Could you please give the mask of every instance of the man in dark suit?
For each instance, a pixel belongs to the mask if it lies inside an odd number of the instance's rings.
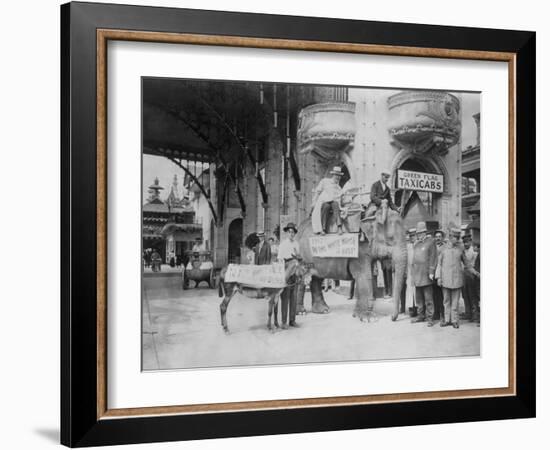
[[[392,199],[390,189],[387,183],[389,182],[390,176],[389,171],[384,170],[381,174],[381,178],[372,185],[370,193],[371,205],[374,204],[377,208],[381,206],[383,200],[386,200],[388,205],[391,209],[399,212],[401,210],[394,203]]]
[[[387,201],[387,206],[394,211],[401,212],[401,208],[397,207],[392,200],[391,193],[388,183],[390,178],[390,174],[388,170],[381,171],[381,179],[372,184],[370,194],[370,198],[371,200],[367,208],[365,215],[367,217],[373,216],[377,210],[382,205],[383,201]]]
[[[476,314],[474,320],[479,328],[480,324],[480,267],[481,263],[480,248],[479,243],[476,243],[477,250],[477,254],[472,271],[474,278],[474,296],[473,300],[476,307]]]
[[[256,233],[259,241],[255,248],[254,247],[255,258],[254,260],[256,265],[267,265],[271,264],[271,248],[269,244],[265,240],[265,232],[261,231]]]
[[[423,322],[427,320],[429,327],[433,326],[433,315],[434,311],[433,294],[433,285],[437,262],[437,248],[432,238],[426,236],[427,230],[425,222],[418,222],[416,229],[417,240],[414,245],[412,266],[411,271],[412,280],[415,287],[415,298],[418,309],[418,316],[411,321],[414,322]]]

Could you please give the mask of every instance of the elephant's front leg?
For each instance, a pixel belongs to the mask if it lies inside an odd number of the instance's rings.
[[[225,290],[225,294],[220,306],[221,324],[224,330],[227,334],[229,331],[227,321],[227,317],[226,315],[229,304],[235,293],[231,285],[231,288],[226,285]]]
[[[312,300],[312,312],[320,314],[325,314],[331,310],[325,301],[322,290],[322,285],[323,279],[313,276],[310,284]]]
[[[368,322],[374,315],[374,302],[375,302],[373,286],[373,277],[371,265],[371,258],[368,256],[364,256],[361,261],[355,261],[350,264],[350,271],[355,280],[355,293],[356,301],[353,316],[358,318],[362,321],[367,318]]]

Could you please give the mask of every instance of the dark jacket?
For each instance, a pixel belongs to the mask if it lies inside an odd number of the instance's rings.
[[[260,250],[261,243],[258,243],[254,249],[255,256],[254,263],[257,265],[266,265],[271,264],[271,247],[268,242],[264,241],[262,246]]]
[[[412,279],[414,286],[420,287],[433,284],[433,281],[429,277],[430,274],[434,278],[437,262],[437,249],[433,238],[428,237],[423,240],[415,243],[411,271]]]
[[[371,204],[375,204],[378,208],[380,206],[383,199],[386,199],[389,207],[393,210],[398,210],[392,199],[390,190],[388,186],[383,186],[382,181],[377,181],[372,185],[370,193]]]
[[[474,263],[473,270],[473,274],[480,278],[480,266],[481,262],[480,261],[481,257],[480,254],[480,250],[478,250],[478,253]]]

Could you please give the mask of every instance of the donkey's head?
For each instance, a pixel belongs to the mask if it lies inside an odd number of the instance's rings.
[[[295,281],[298,285],[300,283],[309,284],[311,281],[313,265],[312,263],[306,263],[302,258],[298,257],[293,259],[287,264],[286,271],[286,280],[288,281],[291,277],[295,277]]]

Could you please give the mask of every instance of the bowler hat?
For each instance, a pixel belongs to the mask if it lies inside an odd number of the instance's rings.
[[[283,231],[287,232],[291,229],[293,229],[295,232],[296,233],[298,232],[297,228],[294,223],[290,222],[283,228]]]
[[[427,230],[426,223],[423,221],[421,221],[417,223],[416,230],[417,233],[427,232]]]
[[[256,234],[259,237],[264,237],[265,235],[265,233],[262,229],[261,231],[257,231]]]

